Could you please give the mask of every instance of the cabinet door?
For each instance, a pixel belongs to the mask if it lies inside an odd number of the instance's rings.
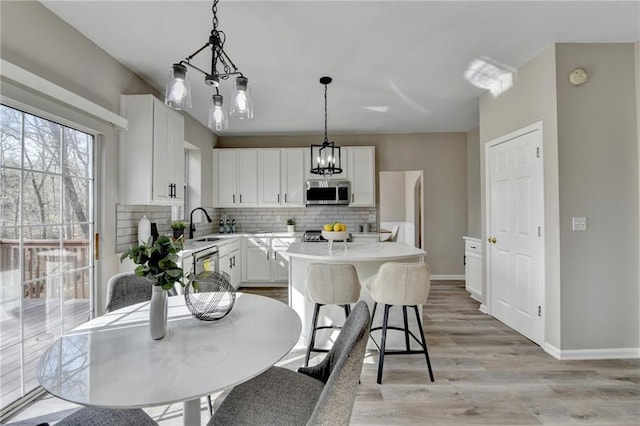
[[[276,207],[281,205],[280,180],[281,172],[280,149],[262,149],[259,154],[259,173],[260,179],[259,188],[260,206],[267,207]]]
[[[267,282],[271,281],[271,275],[270,271],[271,267],[271,255],[270,242],[266,239],[248,237],[246,243],[246,255],[244,265],[246,281],[254,281]]]
[[[241,281],[241,268],[242,266],[240,260],[240,252],[241,251],[237,250],[230,253],[230,263],[231,267],[230,272],[231,283],[235,290],[239,288]]]
[[[231,266],[232,266],[231,254],[225,254],[227,255],[220,256],[219,259],[219,272],[221,273],[225,273],[229,275],[229,279],[231,279],[232,270]]]
[[[351,184],[351,201],[350,206],[354,207],[371,206],[375,206],[375,147],[350,147],[348,150],[348,173]]]
[[[177,204],[181,204],[184,199],[184,120],[182,116],[172,111],[169,117],[169,148],[170,174],[170,180],[169,184],[175,184],[173,194],[172,201]]]
[[[300,239],[288,237],[274,237],[271,244],[272,250],[272,281],[284,282],[288,281],[289,261],[283,257],[283,254],[288,248],[292,244],[300,241]]]
[[[290,207],[304,207],[304,149],[283,149],[281,152],[281,190],[283,199],[281,201],[283,206]]]
[[[218,156],[217,173],[215,174],[218,178],[218,207],[236,207],[237,172],[236,165],[237,154],[236,150],[218,150]]]
[[[258,164],[257,151],[252,149],[242,149],[238,151],[237,160],[237,197],[238,207],[256,207],[258,202],[258,179],[257,168]]]
[[[152,197],[154,201],[167,202],[170,200],[170,176],[171,172],[170,155],[170,135],[169,122],[171,113],[170,109],[154,98],[153,107],[153,160]]]

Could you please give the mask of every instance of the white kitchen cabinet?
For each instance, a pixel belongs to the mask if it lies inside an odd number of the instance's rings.
[[[258,155],[258,173],[259,177],[258,196],[258,206],[263,207],[304,207],[304,176],[303,167],[304,157],[302,148],[292,148],[290,149],[260,149]]]
[[[120,203],[125,204],[164,205],[182,205],[184,198],[183,190],[184,178],[184,118],[152,95],[121,95],[121,112],[129,122],[129,128],[120,133]]]
[[[348,163],[347,174],[351,187],[351,198],[350,207],[375,207],[375,147],[371,146],[363,146],[361,147],[348,147],[347,150]]]
[[[283,255],[289,246],[300,239],[295,237],[257,236],[246,237],[244,265],[244,281],[249,282],[260,282],[264,283],[273,282],[284,282],[288,281],[288,271],[289,267],[288,262]]]
[[[213,153],[216,181],[214,184],[214,204],[218,207],[256,207],[258,203],[258,176],[257,172],[258,158],[258,154],[257,150],[251,149],[214,149]]]
[[[219,266],[220,272],[226,272],[229,276],[231,285],[237,290],[241,282],[241,271],[242,269],[240,251],[240,238],[233,241],[219,246]]]
[[[483,303],[482,269],[482,247],[481,240],[469,237],[463,237],[465,241],[465,253],[464,257],[465,261],[465,288],[470,293],[471,297]]]

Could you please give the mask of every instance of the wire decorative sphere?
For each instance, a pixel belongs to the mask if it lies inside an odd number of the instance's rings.
[[[187,307],[194,317],[206,321],[213,321],[218,320],[224,317],[230,312],[234,305],[236,296],[234,287],[230,283],[229,274],[211,271],[203,271],[190,281],[185,288],[185,299]]]

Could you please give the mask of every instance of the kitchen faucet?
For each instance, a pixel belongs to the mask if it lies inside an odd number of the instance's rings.
[[[192,210],[190,214],[189,238],[189,239],[193,239],[193,234],[196,229],[195,230],[195,226],[193,223],[193,213],[197,210],[201,210],[205,215],[208,222],[208,223],[212,223],[212,220],[204,208],[200,207],[197,207]]]

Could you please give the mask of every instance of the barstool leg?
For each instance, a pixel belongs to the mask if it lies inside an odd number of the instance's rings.
[[[344,307],[345,315],[345,319],[346,317],[347,319],[351,312],[350,306],[349,304],[345,304]]]
[[[407,307],[408,306],[404,305],[402,307],[403,311],[404,327],[405,340],[406,350],[407,352],[410,351],[409,331],[407,313]]]
[[[413,305],[414,308],[421,338],[422,342],[421,342],[425,355],[431,382],[434,382],[434,376],[433,374],[429,356],[426,342],[426,338],[424,334],[422,324],[421,322],[417,305]]]
[[[384,309],[383,321],[382,330],[381,344],[380,351],[378,368],[377,381],[378,384],[382,384],[382,376],[384,360],[384,356],[386,343],[386,338],[390,305],[385,304]]]
[[[315,337],[318,317],[319,315],[320,304],[316,303],[314,307],[313,319],[311,327],[310,340],[307,348],[304,367],[307,367],[309,362],[311,350],[314,346],[315,342]]]
[[[374,302],[373,309],[372,308],[371,322],[371,326],[373,326],[373,320],[374,320],[377,307],[377,302]]]

